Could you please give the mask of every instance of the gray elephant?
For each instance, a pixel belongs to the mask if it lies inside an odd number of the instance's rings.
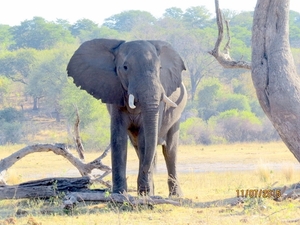
[[[177,180],[176,169],[176,158],[178,142],[180,117],[187,100],[186,90],[182,82],[181,74],[185,67],[183,61],[177,52],[167,43],[163,41],[146,41],[142,40],[127,42],[122,40],[106,39],[96,39],[83,43],[73,55],[67,67],[68,75],[74,78],[74,83],[102,102],[106,103],[111,117],[111,147],[113,192],[120,193],[127,190],[126,173],[127,141],[129,137],[137,153],[139,160],[139,168],[137,184],[139,194],[154,195],[153,174],[153,167],[157,144],[162,145],[163,152],[168,172],[169,195],[182,196],[181,190]]]

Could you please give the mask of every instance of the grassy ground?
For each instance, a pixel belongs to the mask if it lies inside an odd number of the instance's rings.
[[[290,200],[282,202],[278,202],[265,198],[247,198],[244,203],[237,206],[226,205],[226,199],[236,197],[236,190],[262,189],[275,187],[279,187],[298,182],[300,177],[297,161],[282,143],[252,143],[246,144],[203,146],[181,146],[179,151],[178,162],[180,166],[179,178],[185,197],[181,201],[183,206],[157,205],[150,209],[142,206],[133,208],[125,204],[121,205],[112,203],[104,204],[81,203],[72,211],[65,212],[62,208],[60,199],[54,198],[49,201],[36,200],[0,200],[0,224],[87,224],[215,224],[282,224],[287,220],[298,219],[300,211],[300,203],[296,200]],[[8,172],[8,182],[12,184],[34,179],[55,176],[65,176],[71,174],[75,176],[79,176],[68,162],[62,158],[51,153],[36,153],[26,157],[15,164]],[[167,175],[161,171],[164,167],[163,158],[159,150],[158,163],[160,169],[155,176],[156,194],[167,198]],[[224,164],[239,167],[242,163],[243,169],[254,165],[254,169],[239,171],[237,167],[233,170],[227,169],[220,172],[214,172],[213,167],[217,162],[219,166]],[[137,167],[137,159],[134,151],[130,149],[128,159],[128,165],[129,171],[135,171]],[[0,148],[0,158],[6,157],[23,146],[6,146]],[[129,189],[136,189],[136,173],[130,172],[128,176]],[[86,162],[95,159],[100,153],[86,153]],[[201,164],[210,165],[203,172],[195,169]],[[108,156],[104,163],[110,163]],[[276,167],[271,165],[281,165]]]

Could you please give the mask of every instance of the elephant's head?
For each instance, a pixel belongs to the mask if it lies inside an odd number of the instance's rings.
[[[72,57],[67,68],[69,76],[73,77],[75,84],[85,90],[96,98],[101,99],[103,103],[116,104],[122,106],[129,105],[132,109],[136,108],[135,104],[141,104],[153,100],[156,104],[163,99],[168,104],[172,106],[177,106],[167,97],[181,85],[181,73],[185,68],[183,61],[178,54],[168,43],[161,41],[136,41],[126,42],[121,40],[105,39],[95,39],[82,44]],[[124,101],[126,98],[129,102]]]
[[[102,100],[102,102],[127,108],[128,112],[133,113],[141,113],[142,122],[141,126],[144,133],[139,136],[143,136],[142,143],[143,159],[140,158],[141,164],[140,173],[148,174],[153,159],[157,142],[159,114],[161,104],[164,100],[171,107],[177,107],[168,97],[182,84],[181,73],[185,68],[184,64],[178,53],[168,43],[161,41],[136,41],[126,42],[121,40],[101,39],[95,39],[82,44],[72,57],[67,68],[69,76],[73,77],[75,84],[85,90],[96,98]],[[139,186],[148,185],[147,176],[141,175],[139,178]],[[149,187],[145,187],[147,193]]]

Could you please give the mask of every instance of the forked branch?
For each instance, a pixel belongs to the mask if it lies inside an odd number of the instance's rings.
[[[209,54],[213,55],[220,64],[225,68],[236,68],[251,69],[251,64],[250,62],[242,61],[236,61],[231,58],[229,50],[230,48],[230,34],[229,25],[228,21],[225,21],[227,30],[227,34],[228,40],[224,48],[224,49],[223,53],[220,49],[220,46],[223,40],[224,32],[224,28],[223,23],[224,25],[224,19],[221,11],[219,7],[219,1],[215,0],[216,16],[217,23],[218,27],[218,38],[215,44],[215,45],[214,49],[208,52]]]
[[[103,164],[100,160],[106,155],[109,148],[107,148],[105,152],[100,157],[89,163],[85,163],[76,157],[70,152],[65,144],[38,144],[25,147],[5,158],[0,161],[0,173],[3,177],[6,170],[14,164],[19,160],[29,154],[37,152],[47,152],[51,151],[56,154],[62,156],[67,159],[70,163],[76,167],[82,176],[91,176],[92,170],[97,169],[104,171],[104,174],[108,175],[111,171],[111,168]],[[103,178],[103,174],[101,177]],[[99,179],[96,181],[100,181]]]
[[[80,158],[80,159],[84,159],[84,149],[81,139],[80,135],[79,128],[80,119],[78,109],[79,108],[75,107],[76,109],[76,118],[74,126],[74,136],[75,134],[74,140],[76,144],[76,149]]]

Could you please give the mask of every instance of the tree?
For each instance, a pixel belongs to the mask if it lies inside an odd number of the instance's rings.
[[[156,22],[156,18],[151,14],[149,12],[137,10],[128,10],[130,11],[125,11],[119,14],[114,15],[106,19],[103,25],[111,29],[114,29],[120,32],[128,32],[132,30],[134,26],[137,26],[138,24],[147,25],[152,25]]]
[[[101,37],[110,38],[115,38],[119,35],[117,31],[104,26],[100,27],[97,24],[90,20],[86,19],[80,19],[82,20],[78,20],[75,24],[70,27],[70,30],[73,36],[78,37],[80,41],[82,44],[82,42],[96,38],[103,38]]]
[[[34,48],[39,50],[52,48],[56,44],[63,41],[67,43],[74,41],[70,31],[63,26],[55,23],[46,21],[43,17],[35,17],[31,20],[26,20],[22,22],[20,26],[15,26],[12,28],[15,42],[16,42],[14,48],[18,49],[19,48]]]
[[[12,43],[13,45],[13,36],[10,29],[11,27],[7,25],[4,25],[0,24],[0,50],[4,50],[8,48]]]
[[[18,143],[20,140],[22,136],[22,125],[23,117],[23,113],[13,108],[6,108],[2,110],[0,110],[0,144],[13,143]]]
[[[49,109],[54,110],[55,115],[57,121],[60,121],[60,112],[61,110],[59,102],[62,92],[63,88],[67,82],[67,78],[65,74],[65,66],[67,63],[69,58],[68,51],[62,47],[61,49],[51,50],[47,50],[41,51],[39,56],[39,60],[36,64],[31,74],[28,79],[28,85],[26,86],[26,90],[29,95],[33,97],[34,101],[33,109],[37,110],[39,107],[39,100],[43,98],[45,103],[44,105]]]
[[[290,25],[290,42],[292,47],[299,48],[300,46],[300,13],[296,12],[291,10],[290,13],[289,23]]]
[[[254,15],[252,33],[252,64],[237,62],[224,57],[224,53],[219,50],[219,46],[222,40],[223,32],[223,25],[222,16],[220,12],[218,0],[215,0],[218,26],[219,26],[219,37],[214,50],[211,52],[223,66],[235,68],[251,68],[253,82],[259,102],[263,110],[272,123],[283,141],[294,155],[296,159],[300,162],[300,134],[299,130],[300,124],[300,79],[297,74],[289,43],[289,0],[258,0],[255,10]]]
[[[211,20],[210,21],[211,15],[208,9],[204,6],[197,6],[195,7],[191,7],[185,10],[187,11],[183,14],[183,19],[188,27],[195,28],[203,28],[209,25]]]
[[[171,18],[179,20],[182,19],[183,15],[183,13],[182,9],[176,7],[172,7],[167,9],[166,8],[164,15],[163,13],[163,17],[167,18]]]
[[[252,41],[253,39],[252,52],[252,78],[260,104],[282,139],[299,162],[300,160],[300,134],[299,130],[300,124],[300,79],[297,74],[289,44],[289,29],[288,25],[289,19],[289,1],[283,0],[276,0],[268,1],[258,0],[254,15]]]
[[[33,49],[20,49],[18,50],[13,52],[9,52],[5,53],[2,57],[0,55],[0,74],[6,76],[6,77],[11,79],[11,80],[20,82],[26,84],[26,79],[32,71],[32,69],[33,65],[36,60],[36,57],[37,51]]]

